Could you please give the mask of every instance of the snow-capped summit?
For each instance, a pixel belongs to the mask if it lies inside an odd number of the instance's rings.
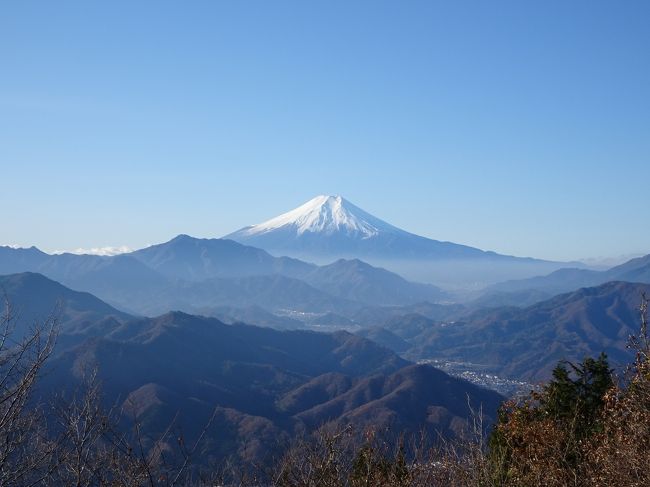
[[[350,237],[363,239],[375,237],[383,232],[392,233],[401,233],[399,229],[369,214],[340,196],[319,195],[295,209],[259,224],[247,227],[227,237],[236,240],[265,234],[279,230],[291,231],[298,237],[308,233],[330,236],[337,233],[343,233]]]
[[[262,248],[278,255],[288,255],[322,262],[341,257],[358,257],[379,256],[392,258],[437,257],[463,256],[483,254],[481,250],[445,242],[441,242],[418,236],[400,229],[368,213],[340,196],[320,195],[292,210],[262,223],[246,227],[225,237],[249,245]]]
[[[435,240],[404,231],[370,214],[340,196],[320,195],[292,210],[259,224],[246,227],[224,237],[246,245],[261,248],[277,256],[289,256],[320,263],[328,263],[340,258],[358,258],[401,274],[411,279],[429,282],[481,281],[488,278],[495,282],[514,278],[512,276],[545,274],[559,268],[558,263],[506,256],[455,243]]]

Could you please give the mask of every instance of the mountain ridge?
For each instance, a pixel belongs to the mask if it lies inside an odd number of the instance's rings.
[[[533,277],[526,279],[506,281],[487,287],[484,294],[489,298],[490,293],[507,293],[527,291],[536,291],[551,294],[559,294],[573,291],[582,288],[596,286],[612,281],[620,281],[644,283],[650,283],[650,254],[635,258],[606,270],[596,270],[572,268],[563,268],[546,275]]]
[[[486,372],[513,379],[534,380],[547,380],[554,366],[561,360],[580,361],[589,356],[596,356],[603,351],[608,354],[612,366],[620,367],[631,362],[635,354],[627,347],[629,336],[638,332],[640,324],[639,308],[643,293],[650,294],[650,284],[611,281],[598,286],[582,288],[572,292],[558,295],[525,308],[509,307],[477,310],[458,318],[453,322],[442,322],[415,315],[396,317],[382,326],[410,344],[411,348],[402,355],[413,360],[438,359],[482,365]],[[404,347],[402,343],[389,336],[382,344]],[[365,336],[374,336],[366,330]],[[383,338],[377,331],[376,336]]]
[[[124,397],[122,407],[137,413],[145,433],[156,438],[179,413],[187,437],[194,438],[216,407],[217,418],[207,435],[210,454],[219,458],[236,457],[248,461],[264,461],[262,454],[277,453],[278,439],[289,439],[302,431],[312,431],[324,423],[343,427],[355,422],[360,431],[374,418],[377,428],[400,427],[395,433],[418,434],[423,427],[431,434],[441,433],[450,438],[461,432],[455,425],[467,424],[471,414],[466,403],[468,395],[475,404],[483,404],[486,413],[493,418],[503,397],[494,392],[478,388],[460,379],[455,379],[426,365],[411,364],[388,349],[344,331],[328,334],[307,331],[280,331],[248,325],[227,325],[215,319],[173,312],[154,318],[143,318],[118,326],[104,337],[88,340],[54,358],[48,366],[40,391],[46,393],[74,387],[84,377],[84,373],[97,368],[107,402]],[[445,413],[439,417],[430,417],[432,405]],[[261,448],[251,451],[243,446],[253,442]],[[420,425],[421,418],[429,419]]]
[[[451,242],[432,239],[403,230],[374,216],[340,196],[320,195],[292,210],[258,224],[242,228],[223,237],[266,250],[273,255],[289,256],[323,264],[339,258],[350,259],[358,258],[373,265],[385,268],[412,280],[439,285],[459,283],[498,282],[509,278],[530,277],[534,275],[555,270],[568,264],[527,257],[519,257],[501,254]]]
[[[359,261],[339,261],[327,266],[319,266],[288,257],[275,257],[264,250],[223,239],[198,239],[183,234],[169,241],[130,253],[113,256],[62,254],[48,255],[34,248],[27,250],[0,247],[0,275],[16,270],[40,273],[73,289],[91,292],[108,303],[132,314],[156,315],[175,309],[194,313],[226,306],[241,308],[261,306],[273,311],[279,308],[297,311],[329,312],[343,310],[353,311],[364,305],[411,304],[419,301],[445,299],[445,294],[435,286],[410,282],[395,274]]]

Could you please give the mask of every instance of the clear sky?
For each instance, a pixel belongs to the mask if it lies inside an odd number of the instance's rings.
[[[0,244],[36,245],[46,251],[124,245],[134,248],[164,241],[179,233],[214,238],[288,210],[319,194],[339,194],[373,214],[413,233],[511,254],[560,259],[650,252],[650,2],[644,1],[329,1],[173,1],[19,1],[0,2]]]

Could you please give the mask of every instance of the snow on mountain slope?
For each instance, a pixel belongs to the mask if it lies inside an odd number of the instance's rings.
[[[513,257],[450,242],[431,239],[402,230],[368,213],[340,196],[320,195],[295,209],[259,224],[245,227],[223,238],[263,249],[276,256],[290,256],[321,264],[330,263],[339,258],[351,259],[358,258],[377,266],[384,267],[411,280],[439,284],[478,286],[510,279],[546,274],[560,268],[564,264],[527,258]]]
[[[368,213],[340,196],[332,196],[320,195],[295,209],[262,223],[244,228],[223,238],[262,248],[277,255],[289,255],[322,263],[335,258],[357,257],[363,259],[374,256],[403,259],[422,258],[475,258],[486,254],[493,255],[471,247],[429,239],[402,230]]]
[[[226,238],[231,238],[236,235],[243,237],[249,237],[266,233],[281,229],[292,230],[299,236],[308,233],[318,233],[326,235],[342,232],[350,236],[361,238],[369,238],[374,237],[383,232],[392,233],[406,233],[389,224],[367,213],[340,196],[319,195],[306,203],[295,209],[262,223],[245,228]]]

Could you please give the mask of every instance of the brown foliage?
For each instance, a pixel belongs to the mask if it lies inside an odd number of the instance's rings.
[[[631,337],[631,346],[636,352],[636,360],[630,369],[631,377],[626,388],[615,387],[607,394],[602,423],[603,427],[602,432],[594,436],[585,449],[585,479],[587,484],[597,486],[616,485],[626,487],[650,485],[650,342],[647,317],[648,303],[644,295],[641,307],[641,329],[639,335]]]
[[[612,385],[599,400],[600,407],[589,409],[591,417],[585,417],[579,402],[571,414],[558,415],[556,411],[543,408],[549,401],[548,393],[560,390],[546,386],[541,392],[532,392],[524,402],[509,401],[503,408],[501,418],[494,431],[489,455],[494,485],[517,486],[645,486],[650,484],[650,344],[647,323],[647,301],[644,295],[641,307],[641,330],[639,335],[630,338],[630,345],[636,352],[636,361],[630,366],[628,380]]]

